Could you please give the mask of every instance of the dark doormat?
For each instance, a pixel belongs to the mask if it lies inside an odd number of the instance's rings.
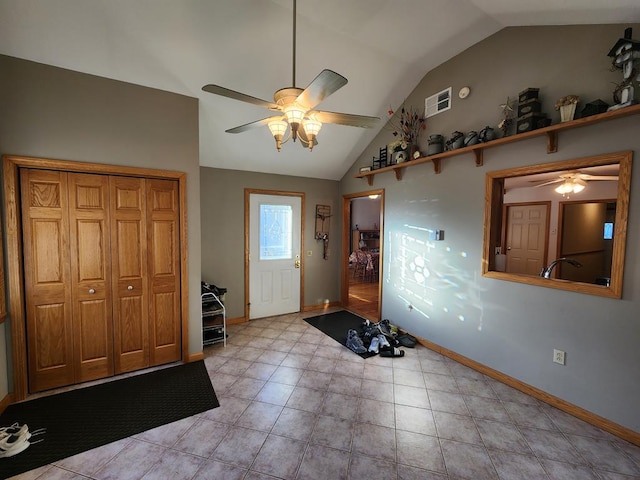
[[[303,319],[308,323],[332,338],[341,344],[346,346],[347,333],[351,328],[360,334],[362,325],[366,319],[345,310]],[[370,352],[359,354],[363,358],[368,358],[377,354]]]
[[[16,422],[28,425],[30,431],[45,428],[46,432],[32,437],[30,441],[43,440],[29,446],[26,450],[12,457],[0,459],[0,478],[4,479],[51,463],[65,458],[219,406],[218,401],[203,360],[157,370],[152,372],[10,405],[0,417],[0,426],[8,426]]]

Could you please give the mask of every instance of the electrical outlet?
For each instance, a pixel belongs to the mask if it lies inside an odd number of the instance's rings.
[[[566,353],[562,350],[554,349],[553,354],[553,362],[563,365],[565,365],[565,357]]]

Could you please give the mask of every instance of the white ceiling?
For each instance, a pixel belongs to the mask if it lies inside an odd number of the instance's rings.
[[[383,126],[389,106],[397,107],[428,71],[505,26],[606,23],[631,23],[640,21],[639,0],[369,0],[297,0],[297,61],[296,86],[303,88],[325,67],[345,76],[350,82],[317,107],[323,110],[381,117],[379,128],[368,129],[326,124],[318,136],[319,145],[311,152],[289,142],[278,153],[267,126],[239,134],[226,134],[226,129],[269,116],[268,109],[202,92],[202,85],[213,83],[271,102],[275,90],[292,85],[292,0],[0,0],[0,53],[21,58],[195,97],[200,100],[200,164],[205,166],[339,180]]]

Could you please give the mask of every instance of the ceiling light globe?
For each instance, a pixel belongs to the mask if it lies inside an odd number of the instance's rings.
[[[276,146],[278,151],[282,150],[281,149],[282,140],[286,131],[288,125],[286,121],[280,118],[281,119],[276,119],[269,122],[268,126],[276,142]]]
[[[317,135],[321,129],[322,123],[314,119],[307,118],[303,120],[302,124],[306,134],[310,138]]]
[[[560,194],[565,194],[569,193],[573,191],[573,186],[571,182],[565,182],[559,186],[555,189],[556,192]]]
[[[302,122],[304,115],[306,111],[294,103],[284,108],[284,113],[290,125],[294,123],[299,124]]]

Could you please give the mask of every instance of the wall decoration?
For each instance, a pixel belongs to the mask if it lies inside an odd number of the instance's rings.
[[[502,115],[502,119],[498,125],[498,127],[501,131],[504,138],[510,134],[511,125],[513,124],[513,101],[507,96],[506,102],[500,105]]]
[[[389,163],[387,155],[388,150],[387,145],[379,149],[379,157],[373,157],[372,168],[374,170],[386,167]]]
[[[323,240],[323,259],[327,260],[328,256],[329,232],[330,223],[329,219],[331,216],[331,206],[327,205],[316,205],[315,236],[316,240]]]
[[[622,70],[623,76],[623,81],[617,85],[613,93],[614,100],[617,104],[609,107],[609,110],[613,110],[638,103],[640,95],[640,41],[632,40],[632,28],[628,27],[624,32],[624,37],[619,39],[607,55],[613,57],[612,68]]]

